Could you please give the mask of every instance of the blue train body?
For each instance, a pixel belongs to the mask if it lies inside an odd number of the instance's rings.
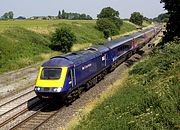
[[[127,58],[140,49],[151,39],[160,32],[161,28],[160,24],[153,27],[133,34],[133,35],[113,40],[102,45],[96,45],[82,51],[79,51],[66,54],[62,56],[57,56],[52,58],[43,64],[40,69],[36,84],[35,89],[36,94],[41,98],[54,98],[58,96],[58,99],[62,100],[67,99],[69,95],[74,96],[71,94],[78,95],[83,89],[93,85],[101,79],[102,79],[107,72],[113,70],[121,63]]]

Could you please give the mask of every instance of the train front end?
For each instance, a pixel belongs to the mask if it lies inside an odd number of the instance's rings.
[[[36,94],[40,99],[47,100],[51,100],[56,99],[61,100],[63,101],[67,94],[68,90],[70,87],[70,82],[67,77],[68,69],[69,68],[67,63],[61,59],[57,58],[52,58],[41,66],[39,72],[36,82],[36,84],[34,90]]]

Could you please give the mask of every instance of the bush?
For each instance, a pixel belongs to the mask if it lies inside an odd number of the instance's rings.
[[[97,25],[98,30],[102,31],[104,33],[104,37],[107,38],[110,36],[116,35],[119,34],[119,30],[114,23],[112,23],[109,19],[105,18],[103,19],[98,19],[96,23]]]
[[[53,34],[52,35],[51,41],[52,43],[50,47],[55,50],[64,52],[68,52],[70,51],[72,46],[73,46],[73,44],[76,40],[76,38],[73,32],[69,29],[65,27],[61,27],[63,28],[57,28]]]

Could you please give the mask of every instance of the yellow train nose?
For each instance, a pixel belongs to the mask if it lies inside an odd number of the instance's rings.
[[[44,88],[48,87],[46,88],[59,88],[58,90],[59,92],[60,88],[63,88],[64,87],[65,77],[66,79],[67,69],[69,68],[65,67],[56,68],[50,67],[46,68],[42,67],[41,66],[39,72],[36,82],[36,86],[42,87]],[[59,70],[57,69],[62,70],[57,72],[60,72],[59,76],[60,75],[58,79],[57,76],[58,78],[57,74],[55,77],[53,74],[54,73],[55,75],[55,72],[52,71],[56,71]],[[45,71],[46,69],[46,73]]]

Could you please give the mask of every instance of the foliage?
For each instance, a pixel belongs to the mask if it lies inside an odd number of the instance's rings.
[[[72,49],[71,48],[76,40],[76,38],[74,34],[69,28],[63,27],[61,28],[57,28],[53,34],[52,33],[52,37],[51,39],[52,43],[51,45],[52,49],[53,49],[64,52],[68,52]]]
[[[70,13],[72,12],[68,13],[64,11],[66,10],[62,10],[62,14],[60,10],[58,13],[58,14],[57,18],[60,19],[76,20],[92,20],[92,17],[90,15],[75,13]]]
[[[1,19],[5,20],[9,19],[13,19],[14,13],[11,11],[4,13],[3,17],[2,15],[1,18]]]
[[[180,84],[179,86],[180,78],[179,74],[180,68],[180,41],[177,41],[166,44],[165,49],[157,49],[154,54],[136,65],[130,70],[128,79],[126,79],[113,96],[111,96],[106,100],[97,106],[88,116],[83,118],[80,122],[78,126],[76,126],[75,130],[93,130],[116,129],[120,129],[124,130],[135,129],[147,130],[152,129],[164,129],[169,130],[176,129],[180,129],[180,117],[178,116],[180,111]]]
[[[60,19],[61,19],[61,11],[59,10],[57,18]]]
[[[27,30],[23,28],[18,27],[15,27],[7,29],[5,31],[0,33],[0,57],[0,73],[13,70],[24,67],[26,66],[34,63],[38,61],[35,59],[34,58],[42,53],[47,53],[51,52],[51,50],[48,46],[50,43],[50,41],[42,36],[42,35]]]
[[[172,1],[166,0],[162,0],[160,1],[164,3],[164,7],[168,12],[169,16],[170,14],[169,19],[169,21],[167,23],[166,32],[164,33],[165,37],[163,39],[164,42],[172,41],[175,38],[180,38],[180,0],[170,0]]]
[[[159,15],[157,15],[159,16],[155,18],[152,20],[159,22],[166,22],[167,23],[169,19],[169,14],[167,13],[163,13]]]
[[[142,15],[138,12],[134,12],[131,14],[130,21],[131,22],[137,25],[142,26],[143,20],[143,15]]]
[[[110,7],[105,7],[107,8],[103,8],[100,13],[100,14],[97,15],[98,19],[105,18],[112,18],[119,17],[119,12]]]
[[[100,13],[100,14],[97,15],[98,19],[96,25],[97,23],[97,28],[104,33],[104,37],[106,38],[110,36],[113,36],[118,34],[121,26],[122,26],[123,23],[119,16],[119,12],[110,7],[105,7],[107,8],[103,8]]]
[[[102,19],[98,19],[96,23],[97,25],[98,30],[102,31],[104,33],[104,37],[107,38],[110,36],[113,36],[119,34],[119,29],[117,29],[116,25],[113,23],[107,18],[100,18]]]
[[[145,21],[150,24],[152,24],[152,22],[153,20],[146,17],[143,17],[143,22]],[[143,25],[143,23],[141,24]]]

